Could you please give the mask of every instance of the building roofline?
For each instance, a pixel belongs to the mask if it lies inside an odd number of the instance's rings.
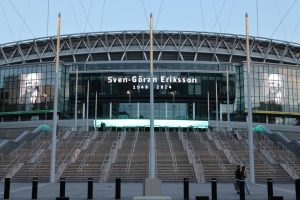
[[[158,30],[154,32],[154,43],[153,48],[155,60],[197,61],[205,61],[228,62],[239,63],[246,59],[246,54],[245,35],[207,32],[185,31],[176,31]],[[109,61],[116,60],[120,61],[131,60],[150,60],[148,55],[150,50],[149,39],[149,31],[142,30],[136,31],[118,31],[92,32],[62,35],[61,40],[60,56],[65,63],[74,62]],[[47,37],[37,38],[3,44],[0,46],[0,66],[5,66],[28,63],[41,63],[49,61],[55,61],[56,51],[56,36],[51,36]],[[293,64],[299,66],[300,60],[300,44],[259,37],[250,37],[250,51],[251,61],[268,62]]]
[[[200,35],[211,36],[212,36],[233,37],[231,38],[237,37],[242,39],[246,39],[246,35],[238,34],[225,33],[213,32],[190,31],[185,31],[159,30],[154,30],[153,33],[156,34],[160,34],[164,33],[169,34],[180,34],[195,35],[202,34]],[[61,40],[66,38],[73,37],[80,37],[90,35],[90,36],[101,35],[109,34],[112,35],[124,34],[124,33],[128,34],[132,34],[149,33],[149,31],[147,30],[127,30],[125,31],[112,31],[92,32],[78,33],[68,34],[64,34],[60,36]],[[53,36],[49,36],[33,38],[29,39],[22,40],[0,44],[0,47],[6,47],[13,46],[17,44],[23,44],[30,43],[36,41],[47,41],[51,39],[58,37],[54,35]],[[299,47],[300,47],[300,43],[294,43],[296,42],[282,40],[256,36],[250,36],[250,40],[255,40],[259,42],[270,42],[281,44],[288,44],[292,46]]]

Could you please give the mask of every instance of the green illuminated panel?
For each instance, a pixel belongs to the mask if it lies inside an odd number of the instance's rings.
[[[146,119],[103,119],[99,120],[94,120],[94,126],[99,127],[101,126],[101,123],[104,123],[106,127],[149,127],[150,125],[150,120]],[[208,126],[208,121],[204,121],[184,120],[154,120],[154,126],[157,127],[180,127],[184,128],[188,127],[199,128],[207,128]]]

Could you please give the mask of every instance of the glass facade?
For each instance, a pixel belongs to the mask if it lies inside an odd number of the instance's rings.
[[[149,63],[118,63],[110,64],[100,63],[96,64],[74,65],[70,66],[70,73],[69,81],[70,89],[69,116],[73,115],[75,106],[76,68],[79,70],[78,85],[78,111],[79,117],[83,112],[83,104],[86,105],[87,82],[90,81],[89,117],[94,118],[95,112],[96,92],[98,100],[97,116],[101,118],[149,118],[150,113],[149,106],[150,82],[148,69]],[[183,64],[173,63],[155,63],[154,81],[155,109],[154,113],[156,119],[207,119],[207,97],[210,92],[211,110],[215,110],[215,83],[218,82],[218,95],[220,104],[226,102],[226,69],[229,69],[230,103],[233,103],[235,98],[235,76],[234,67],[230,64],[187,63]]]
[[[3,121],[10,120],[39,120],[41,115],[46,118],[47,115],[52,115],[55,83],[55,67],[53,63],[45,64],[24,65],[0,68],[0,106],[1,104],[0,113]],[[59,81],[60,79],[59,89],[64,87],[61,75],[64,70],[60,70]],[[59,91],[59,97],[60,105],[64,104],[62,98],[63,94],[61,89]],[[60,110],[63,107],[59,107]]]
[[[259,122],[263,122],[281,124],[298,124],[300,115],[300,80],[296,78],[300,76],[300,69],[294,66],[290,66],[277,64],[257,63],[253,63],[253,69],[251,73],[251,77],[252,83],[251,87],[252,89],[251,93],[252,107],[254,115],[254,120]],[[247,93],[247,84],[245,80],[244,89],[246,95]],[[244,72],[243,76],[246,77],[246,65],[244,65]],[[245,94],[245,106],[247,110],[247,99]]]
[[[208,120],[208,93],[210,105],[210,119],[216,119],[216,83],[217,85],[218,107],[221,120],[226,120],[227,112],[227,96],[226,83],[228,69],[230,114],[233,121],[246,121],[247,105],[246,64],[239,64],[204,62],[175,62],[161,61],[154,63],[154,83],[155,119],[169,119]],[[61,64],[59,74],[59,118],[64,119],[74,119],[75,107],[76,69],[78,69],[78,119],[84,118],[83,114],[87,104],[87,86],[89,81],[89,118],[110,118],[114,119],[125,118],[149,118],[150,113],[149,98],[150,79],[148,71],[149,63],[140,61],[133,62],[110,62]],[[4,121],[51,119],[52,115],[55,83],[55,63],[42,63],[3,67],[0,70],[0,118]],[[300,80],[296,79],[300,76],[300,69],[294,66],[263,63],[252,63],[251,79],[253,115],[253,121],[258,122],[299,125],[300,117]],[[97,109],[94,108],[97,100]]]

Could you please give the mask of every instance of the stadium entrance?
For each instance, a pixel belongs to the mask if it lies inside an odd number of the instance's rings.
[[[73,116],[76,99],[76,71],[78,68],[78,111],[79,115],[85,115],[87,101],[88,81],[89,83],[89,112],[90,118],[94,118],[119,119],[149,119],[150,112],[149,99],[149,95],[150,81],[147,62],[129,63],[113,63],[98,63],[78,64],[70,66],[69,77],[70,89],[68,109],[67,111],[69,116]],[[155,119],[199,120],[208,120],[208,96],[209,96],[211,115],[216,112],[216,94],[218,98],[218,108],[226,113],[224,109],[222,110],[222,104],[226,103],[226,81],[227,69],[229,76],[229,103],[233,105],[235,98],[235,67],[228,63],[222,64],[200,63],[190,62],[192,63],[158,62],[155,66],[154,76],[153,80],[154,84],[154,109]],[[94,107],[97,103],[97,109]],[[216,84],[217,86],[217,95],[216,92]]]

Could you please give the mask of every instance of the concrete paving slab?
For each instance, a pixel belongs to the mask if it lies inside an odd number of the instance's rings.
[[[163,196],[136,196],[138,197],[134,197],[133,200],[171,200],[171,197]]]
[[[107,200],[115,199],[115,183],[94,183],[94,199]],[[70,197],[71,200],[82,200],[87,198],[87,183],[70,183],[66,182],[66,197]],[[14,200],[27,200],[31,199],[31,183],[11,183],[11,190],[10,197]],[[126,200],[132,200],[134,197],[143,195],[143,183],[122,183],[121,189],[121,199]],[[59,183],[54,184],[46,183],[40,183],[38,189],[38,198],[44,200],[53,200],[59,196]],[[168,196],[172,198],[172,200],[183,200],[183,183],[168,183],[162,182],[162,196]],[[239,200],[239,195],[235,193],[233,184],[227,183],[218,183],[217,187],[219,200]],[[274,196],[283,196],[285,200],[295,200],[295,188],[294,184],[277,184],[273,184]],[[189,185],[190,199],[194,200],[196,196],[209,196],[211,200],[211,183],[202,184],[190,183]],[[246,200],[267,200],[267,189],[266,184],[257,184],[249,186],[254,195],[246,195]],[[0,199],[3,198],[4,183],[0,183]]]

